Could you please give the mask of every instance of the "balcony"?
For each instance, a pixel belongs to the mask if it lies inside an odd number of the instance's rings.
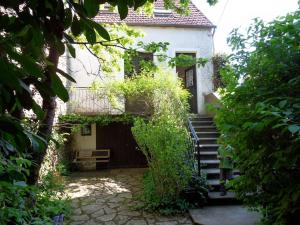
[[[104,89],[97,90],[93,90],[88,87],[75,87],[77,88],[72,87],[69,91],[70,100],[67,104],[67,112],[69,113],[84,114],[88,115],[103,114],[120,114],[124,113],[125,106],[123,97],[118,98],[116,103],[112,104]]]
[[[67,113],[72,113],[90,115],[105,114],[109,114],[116,115],[124,113],[124,112],[132,114],[141,115],[147,115],[152,114],[153,108],[147,104],[146,100],[143,96],[127,99],[122,96],[118,97],[116,102],[112,103],[105,90],[106,89],[94,90],[88,87],[71,87],[69,93],[70,99],[66,106]]]

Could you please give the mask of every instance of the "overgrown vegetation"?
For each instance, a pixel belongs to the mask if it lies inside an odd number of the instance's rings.
[[[224,88],[225,86],[224,82],[223,82],[221,73],[224,68],[229,65],[229,56],[228,56],[225,54],[217,54],[212,57],[213,69],[213,79],[214,91],[216,91],[220,88]]]
[[[0,185],[0,224],[31,224],[42,225],[46,224],[53,225],[53,217],[57,215],[64,214],[64,216],[68,216],[70,211],[70,207],[68,199],[64,192],[64,187],[61,178],[49,170],[40,180],[39,185],[35,186],[27,185],[24,181],[24,173],[28,173],[28,166],[30,165],[31,161],[21,157],[16,158],[11,158],[8,164],[3,164],[0,169],[0,174],[1,178]],[[11,179],[15,180],[12,184],[10,181]],[[5,178],[2,174],[6,174]]]
[[[181,82],[170,73],[165,72],[158,70],[150,72],[143,72],[137,76],[126,79],[124,82],[120,81],[110,83],[106,88],[108,95],[112,98],[121,94],[127,99],[142,99],[147,106],[149,119],[136,118],[132,130],[134,136],[141,150],[146,157],[149,166],[149,170],[144,179],[144,190],[143,199],[145,203],[144,208],[151,210],[158,210],[162,213],[168,214],[185,211],[190,204],[183,197],[182,193],[189,184],[193,171],[193,166],[189,152],[191,145],[186,127],[186,123],[188,108],[188,99],[189,95],[188,91],[183,88]]]
[[[235,53],[231,58],[232,64],[223,75],[226,83],[226,88],[222,90],[222,108],[217,112],[216,119],[218,127],[225,136],[224,142],[234,148],[237,165],[242,175],[234,181],[234,187],[238,197],[251,207],[262,211],[263,217],[261,224],[270,225],[285,225],[299,224],[300,204],[300,157],[299,153],[300,141],[300,55],[299,47],[300,39],[299,33],[300,26],[300,10],[267,24],[257,20],[249,29],[246,35],[240,34],[236,29],[229,40]]]
[[[0,162],[1,190],[0,194],[1,222],[8,224],[45,224],[51,218],[53,210],[45,210],[51,205],[49,198],[43,198],[44,194],[50,196],[37,184],[40,168],[44,159],[51,138],[56,106],[56,97],[68,102],[68,93],[62,81],[61,76],[74,82],[73,78],[58,68],[59,57],[65,53],[65,49],[68,49],[72,57],[76,57],[76,52],[72,44],[75,44],[74,37],[84,34],[89,46],[96,44],[96,33],[101,37],[100,44],[111,40],[109,33],[101,24],[95,22],[92,18],[96,16],[100,6],[105,3],[117,8],[121,19],[126,18],[129,8],[136,10],[144,5],[151,9],[152,0],[119,1],[111,0],[106,1],[48,0],[43,1],[29,0],[3,0],[0,4],[1,11],[0,24],[0,69],[1,73],[0,80]],[[175,1],[165,0],[165,7],[182,13],[186,12],[189,0],[180,1],[180,4],[175,6]],[[210,3],[215,3],[215,0],[209,0]],[[59,206],[58,202],[55,206]]]
[[[89,116],[74,114],[68,114],[59,116],[60,126],[66,126],[79,125],[90,124],[95,123],[101,125],[107,125],[114,122],[120,122],[126,124],[133,124],[134,120],[138,116],[129,114],[124,113],[124,114],[117,115],[103,114],[104,115]]]

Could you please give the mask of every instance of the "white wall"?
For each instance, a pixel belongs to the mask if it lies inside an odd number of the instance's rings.
[[[202,57],[210,59],[213,55],[213,41],[212,34],[210,30],[211,29],[191,28],[165,27],[136,27],[144,31],[145,37],[141,40],[145,42],[145,43],[153,41],[156,42],[170,42],[169,48],[167,52],[168,56],[175,57],[177,53],[196,53],[196,57]],[[205,67],[197,67],[197,91],[198,113],[205,113],[204,97],[203,94],[207,94],[212,92],[213,88],[212,83],[212,76],[213,70],[212,63],[208,62]],[[160,63],[154,57],[154,61],[158,64]],[[176,68],[173,69],[174,74],[176,74]],[[167,66],[166,64],[161,66]]]
[[[95,150],[96,148],[96,124],[92,124],[91,127],[91,135],[89,136],[82,136],[80,130],[77,132],[73,134],[72,148],[75,150]]]
[[[200,28],[189,28],[167,27],[136,27],[144,32],[145,36],[141,39],[144,43],[153,42],[169,42],[170,44],[166,55],[173,57],[179,52],[186,53],[196,53],[196,57],[204,57],[210,59],[213,55],[213,38],[210,29]],[[87,87],[95,80],[101,80],[98,68],[99,66],[97,59],[86,50],[78,49],[76,53],[77,59],[72,59],[66,62],[67,70],[74,77],[77,82],[76,86],[81,87]],[[197,67],[197,89],[198,113],[205,113],[204,99],[203,95],[212,92],[212,65],[209,61],[205,67]],[[124,77],[123,67],[120,72],[116,73],[116,79],[123,79]],[[155,56],[153,61],[163,67],[168,66],[164,63],[159,63]],[[176,68],[173,68],[174,76],[176,73]],[[123,60],[120,60],[120,64],[123,65]]]

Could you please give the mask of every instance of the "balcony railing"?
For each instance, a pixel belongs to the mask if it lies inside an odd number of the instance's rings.
[[[97,90],[93,90],[88,87],[75,87],[77,88],[72,87],[69,91],[70,100],[67,104],[67,113],[90,114],[122,114],[125,110],[125,101],[123,97],[119,97],[116,103],[112,104],[104,89]]]

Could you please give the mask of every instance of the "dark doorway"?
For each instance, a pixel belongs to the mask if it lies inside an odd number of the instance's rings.
[[[119,123],[111,123],[104,126],[96,125],[96,149],[110,149],[110,161],[107,165],[99,163],[97,164],[97,168],[106,167],[112,168],[141,167],[146,167],[147,163],[145,157],[142,152],[138,148],[138,146],[132,134],[131,129],[131,125],[127,124]]]
[[[191,94],[191,98],[189,99],[190,111],[192,113],[193,113],[197,114],[198,110],[197,109],[197,88],[196,69],[196,65],[189,67],[176,67],[176,71],[179,77],[182,81],[184,86]],[[195,53],[177,53],[176,56],[180,55],[181,54],[190,55],[194,57],[196,57]]]

